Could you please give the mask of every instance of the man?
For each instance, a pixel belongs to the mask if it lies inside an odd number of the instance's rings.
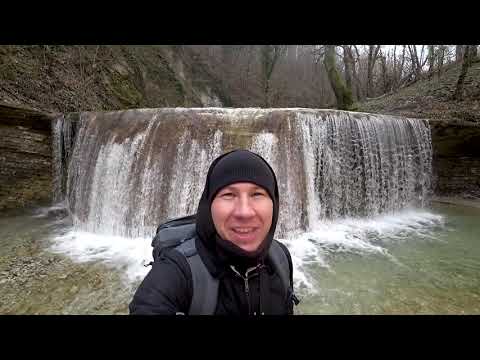
[[[279,194],[275,175],[269,164],[261,156],[246,150],[236,150],[218,157],[210,166],[196,216],[196,236],[192,241],[196,253],[212,278],[218,285],[215,289],[215,304],[212,314],[219,315],[282,315],[293,314],[293,302],[297,302],[292,285],[292,263],[288,248],[273,239],[279,212]],[[129,308],[131,314],[195,314],[191,309],[195,276],[186,256],[176,248],[164,249],[136,292]],[[283,256],[285,262],[273,261]]]

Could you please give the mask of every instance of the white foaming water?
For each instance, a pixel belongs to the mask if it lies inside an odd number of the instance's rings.
[[[395,261],[383,245],[396,241],[408,241],[413,238],[434,239],[434,231],[444,226],[444,217],[424,210],[409,209],[390,215],[383,215],[368,219],[356,219],[350,218],[314,223],[313,230],[278,240],[287,245],[291,253],[294,266],[294,277],[295,287],[314,293],[318,291],[315,280],[309,271],[308,266],[315,265],[329,269],[333,265],[328,256],[337,253],[346,253],[364,256],[374,255],[383,256],[390,260]],[[72,231],[64,235],[57,237],[53,246],[53,250],[70,256],[75,260],[80,262],[95,261],[102,261],[108,266],[122,270],[127,281],[139,281],[146,275],[150,268],[143,265],[152,259],[151,238],[129,238],[117,236],[107,236],[78,231]]]
[[[444,226],[444,218],[440,215],[434,214],[424,210],[407,209],[397,213],[368,218],[355,219],[351,218],[319,222],[313,225],[312,230],[293,237],[289,237],[279,240],[287,245],[291,252],[294,265],[294,280],[297,287],[307,288],[310,292],[316,292],[314,279],[309,275],[307,266],[313,264],[330,269],[328,256],[335,253],[346,253],[362,255],[377,255],[386,257],[390,260],[397,262],[382,245],[397,241],[407,241],[413,238],[435,240],[434,231]]]
[[[101,261],[108,266],[122,271],[128,281],[137,281],[141,279],[146,275],[150,268],[143,265],[150,261],[152,256],[151,238],[129,238],[118,236],[108,236],[79,231],[72,231],[64,235],[56,237],[51,249],[55,252],[66,254],[78,262]]]
[[[100,149],[97,160],[92,182],[92,193],[96,195],[91,198],[88,221],[85,223],[78,221],[75,225],[78,227],[85,227],[87,231],[94,233],[109,234],[127,233],[127,219],[129,215],[129,193],[124,190],[130,187],[131,172],[135,159],[135,155],[143,140],[143,133],[131,139],[127,144],[115,144],[112,138],[112,143]]]

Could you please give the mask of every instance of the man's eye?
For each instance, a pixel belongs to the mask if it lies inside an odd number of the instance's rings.
[[[224,193],[220,195],[222,198],[231,198],[233,197],[233,193]]]
[[[262,192],[256,192],[253,194],[255,197],[264,196],[266,195]]]

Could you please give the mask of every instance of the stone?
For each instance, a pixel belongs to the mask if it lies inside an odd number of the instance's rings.
[[[52,176],[52,168],[51,133],[50,128],[51,116],[46,114],[16,107],[0,104],[0,194],[0,210],[19,208],[50,199]]]

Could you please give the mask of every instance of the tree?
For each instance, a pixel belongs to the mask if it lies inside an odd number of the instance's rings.
[[[373,72],[374,68],[378,55],[380,49],[380,45],[370,45],[369,48],[368,56],[367,71],[367,97],[373,97],[374,93],[373,86]]]
[[[286,50],[286,46],[282,45],[263,45],[260,52],[262,69],[262,75],[264,95],[264,106],[269,108],[270,104],[269,94],[270,88],[270,80],[274,69],[280,57],[284,54]]]
[[[384,55],[381,50],[379,56],[381,69],[382,87],[382,93],[384,94],[388,92],[389,90],[389,81],[388,77],[387,60],[386,55]]]
[[[346,85],[347,89],[351,91],[353,97],[352,84],[352,78],[355,65],[352,52],[351,47],[350,45],[346,45],[344,46],[343,47],[343,59],[345,70],[345,77]]]
[[[337,108],[341,110],[351,110],[353,107],[353,103],[351,91],[346,86],[341,78],[336,66],[335,57],[335,45],[325,45],[324,61],[324,65],[327,71],[329,80],[335,95],[337,103]]]
[[[405,61],[406,45],[403,45],[402,55],[401,58],[401,62],[400,62],[398,71],[396,75],[396,85],[395,89],[397,90],[399,86],[402,81],[402,78],[404,69]]]
[[[458,62],[463,60],[464,58],[464,53],[465,45],[456,45],[455,52],[455,61]]]
[[[455,91],[453,96],[454,100],[461,100],[463,96],[463,86],[466,75],[471,63],[473,50],[471,50],[473,46],[471,45],[465,45],[463,49],[463,59],[462,66],[457,82]]]
[[[360,79],[358,75],[360,71],[360,54],[357,46],[355,45],[353,46],[355,50],[356,57],[355,59],[353,55],[353,52],[351,52],[352,58],[354,58],[353,64],[352,70],[352,74],[355,81],[355,87],[356,97],[358,100],[363,99],[363,95],[361,89],[362,89]],[[357,73],[357,63],[359,69]]]
[[[442,45],[438,47],[436,51],[437,67],[437,75],[439,78],[442,74],[443,72],[443,68],[445,56],[446,49],[447,50],[445,45]]]
[[[428,78],[431,79],[433,75],[434,70],[435,58],[436,53],[435,50],[435,46],[433,45],[428,45],[428,65],[429,63],[428,70]]]
[[[470,55],[472,60],[478,56],[478,45],[471,45],[470,51]]]
[[[422,54],[419,59],[417,51],[417,46],[415,45],[409,45],[408,48],[410,53],[411,65],[411,76],[413,77],[409,83],[410,84],[420,79],[423,66],[422,65],[421,60],[423,53],[424,48],[422,45]]]

